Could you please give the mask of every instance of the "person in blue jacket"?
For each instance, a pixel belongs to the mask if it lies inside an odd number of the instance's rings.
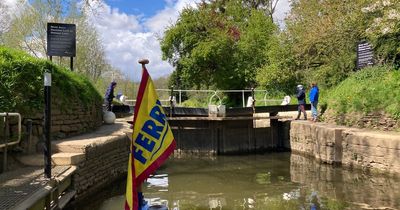
[[[310,102],[311,104],[312,119],[315,123],[317,120],[318,115],[317,108],[319,96],[319,89],[316,83],[314,82],[310,85],[312,86],[309,95]]]
[[[304,119],[307,120],[307,115],[305,109],[306,99],[306,95],[304,89],[302,85],[298,85],[297,88],[297,92],[296,96],[298,100],[298,114],[296,120],[300,120],[299,119],[301,115],[301,111],[304,115]]]
[[[114,94],[114,90],[117,84],[115,81],[112,81],[109,86],[107,90],[105,95],[105,99],[104,101],[106,106],[106,110],[109,111],[111,111],[111,107],[114,96],[115,98]]]

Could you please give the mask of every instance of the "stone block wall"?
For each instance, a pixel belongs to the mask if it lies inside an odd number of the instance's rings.
[[[356,170],[348,170],[326,164],[318,164],[317,161],[292,153],[290,160],[290,171],[291,181],[303,185],[312,186],[313,190],[318,193],[319,196],[333,199],[335,198],[346,201],[350,201],[355,205],[352,209],[396,209],[400,204],[399,196],[400,196],[400,185],[394,185],[392,179],[386,176],[375,176],[360,172]],[[368,204],[367,208],[361,208],[366,206],[364,204]],[[306,195],[307,196],[311,195],[309,191]],[[351,193],[344,193],[346,192],[353,192]]]
[[[94,130],[102,125],[102,111],[101,104],[84,105],[76,102],[66,107],[56,101],[52,103],[51,118],[51,135],[53,140],[72,136]],[[28,115],[22,116],[22,129],[23,137],[21,141],[21,145],[25,152],[30,153],[41,151],[42,147],[41,143],[44,141],[43,136],[44,117],[43,110],[37,110],[37,113],[32,113]],[[17,121],[14,119],[11,123],[11,135],[16,135],[17,131]],[[32,132],[29,140],[28,138],[27,127],[27,120],[32,119]]]
[[[125,175],[127,171],[127,165],[129,153],[130,142],[128,136],[117,136],[99,144],[93,144],[85,147],[85,158],[79,165],[73,177],[74,188],[77,192],[77,199],[81,199],[97,191],[101,188],[109,184]]]
[[[315,157],[317,159],[330,164],[342,164],[346,166],[384,172],[395,173],[400,173],[400,133],[371,131],[344,127],[321,123],[313,123],[305,121],[292,121],[290,133],[290,147],[293,152]]]
[[[341,133],[344,128],[320,123],[312,123],[305,121],[299,121],[293,122],[293,120],[291,124],[290,135],[290,147],[292,151],[315,157],[317,159],[330,164],[341,163],[342,145],[342,137]]]
[[[395,172],[400,173],[400,134],[392,132],[364,132],[360,130],[354,130],[344,130],[342,134],[343,136],[343,151],[342,164],[350,166],[360,167],[364,169],[377,169],[382,171]]]

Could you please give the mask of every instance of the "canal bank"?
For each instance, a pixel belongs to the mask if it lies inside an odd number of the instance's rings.
[[[313,123],[309,121],[294,121],[281,119],[279,122],[278,139],[273,140],[269,119],[261,118],[256,119],[224,120],[209,120],[207,123],[205,119],[196,122],[191,119],[176,120],[170,120],[177,143],[177,148],[173,156],[178,157],[198,155],[203,156],[207,154],[211,156],[218,154],[253,154],[259,152],[290,150],[294,153],[310,156],[321,162],[336,165],[340,165],[385,173],[400,174],[400,134],[396,133],[369,131],[332,125],[323,123]],[[96,132],[89,134],[54,142],[55,151],[59,152],[53,155],[53,162],[58,165],[76,165],[76,170],[73,176],[73,187],[76,192],[75,200],[78,201],[86,198],[116,180],[126,175],[129,150],[129,136],[131,131],[126,121],[131,118],[122,118],[112,125],[105,125]],[[185,120],[189,120],[191,123],[184,123]]]
[[[183,120],[177,121],[170,120],[177,143],[178,148],[175,152],[175,157],[181,158],[188,150],[190,156],[197,153],[201,155],[208,151],[209,155],[222,154],[253,154],[257,152],[274,151],[285,149],[289,149],[294,153],[299,153],[305,156],[310,156],[325,163],[341,165],[393,174],[400,173],[399,166],[400,134],[394,133],[369,131],[306,121],[292,121],[283,118],[279,119],[278,128],[273,132],[278,133],[278,139],[273,139],[270,123],[266,116],[252,119],[227,120],[211,120],[208,125],[205,121],[188,124],[182,124]],[[111,125],[104,125],[94,132],[53,142],[54,153],[53,158],[53,163],[58,166],[74,166],[74,171],[71,175],[71,182],[69,189],[75,192],[73,203],[78,203],[96,194],[105,187],[124,177],[126,173],[129,150],[129,137],[131,130],[127,122],[131,117],[117,119],[116,123]],[[215,138],[212,138],[212,132]]]
[[[362,129],[351,128],[322,123],[313,123],[306,121],[291,121],[290,130],[290,148],[292,152],[298,153],[316,158],[316,159],[329,164],[338,164],[346,167],[357,168],[369,171],[394,174],[400,174],[400,133],[394,132],[373,131]]]

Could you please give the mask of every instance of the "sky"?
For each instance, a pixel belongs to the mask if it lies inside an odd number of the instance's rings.
[[[110,64],[122,71],[129,79],[136,81],[140,81],[141,71],[141,66],[136,62],[142,58],[148,58],[151,62],[146,66],[153,79],[168,75],[175,69],[167,62],[162,60],[159,39],[161,38],[166,27],[171,26],[177,19],[181,10],[186,7],[193,6],[200,0],[112,0],[96,1],[92,0],[92,2],[102,2],[93,4],[94,12],[90,15],[90,19],[98,30],[102,42],[104,46],[106,56]],[[275,18],[279,24],[283,25],[283,20],[290,7],[288,0],[279,0],[276,10]],[[0,0],[12,7],[17,0]]]

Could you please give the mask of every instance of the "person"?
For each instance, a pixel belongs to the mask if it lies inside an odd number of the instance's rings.
[[[316,122],[318,114],[317,109],[319,94],[319,89],[316,83],[314,81],[311,85],[311,88],[309,96],[310,101],[311,105],[312,119],[312,121]]]
[[[298,114],[296,120],[300,120],[299,119],[301,115],[301,111],[302,113],[303,111],[304,119],[307,120],[307,115],[305,110],[306,98],[305,92],[303,87],[302,85],[298,85],[297,88],[297,92],[296,96],[298,100]]]
[[[115,81],[112,81],[107,89],[105,96],[105,100],[106,108],[107,111],[111,111],[111,107],[114,96],[115,98],[114,94],[114,90],[117,84]]]

